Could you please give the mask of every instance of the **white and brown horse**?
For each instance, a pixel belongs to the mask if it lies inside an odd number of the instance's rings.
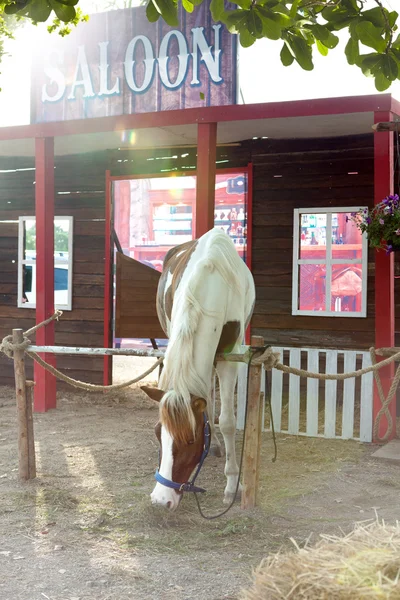
[[[149,397],[160,402],[160,421],[155,428],[161,447],[161,459],[157,483],[151,495],[152,503],[162,505],[172,510],[176,509],[182,496],[178,485],[188,482],[190,475],[202,457],[207,420],[204,416],[209,414],[214,450],[220,450],[219,442],[214,434],[211,397],[214,365],[218,374],[220,387],[221,407],[219,426],[224,439],[226,454],[225,474],[228,479],[223,500],[230,503],[235,492],[239,473],[235,450],[235,432],[234,393],[238,371],[238,363],[220,361],[215,365],[216,352],[230,352],[240,345],[252,314],[255,300],[255,290],[252,275],[245,263],[239,256],[231,239],[221,230],[213,229],[199,239],[171,249],[166,256],[157,294],[157,310],[160,322],[169,340],[158,388],[142,387]],[[175,482],[175,489],[167,485]]]

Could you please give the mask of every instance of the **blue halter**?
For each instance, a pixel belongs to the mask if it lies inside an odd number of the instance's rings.
[[[155,478],[157,482],[167,487],[180,492],[206,492],[205,488],[201,488],[194,485],[196,479],[208,454],[210,447],[211,435],[209,422],[205,413],[203,413],[204,419],[204,442],[203,451],[194,476],[191,480],[185,483],[177,483],[167,479],[162,476],[157,468],[155,474]]]

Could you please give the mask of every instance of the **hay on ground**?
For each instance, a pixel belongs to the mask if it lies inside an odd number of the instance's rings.
[[[299,548],[293,540],[296,550],[288,553],[279,553],[269,556],[263,561],[254,574],[254,582],[252,588],[241,593],[240,600],[357,600],[383,599],[400,600],[400,525],[389,526],[379,522],[374,522],[368,525],[357,524],[351,533],[343,537],[321,535],[320,541],[313,546],[308,543],[304,548]]]

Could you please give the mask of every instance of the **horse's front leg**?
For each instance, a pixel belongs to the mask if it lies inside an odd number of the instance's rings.
[[[217,370],[219,379],[220,387],[221,409],[219,421],[220,430],[224,439],[226,455],[225,474],[227,479],[227,483],[224,494],[224,503],[230,503],[234,496],[236,489],[239,473],[239,469],[236,458],[235,440],[236,428],[236,421],[234,409],[234,393],[238,372],[238,366],[236,363],[222,362],[217,363]],[[238,492],[238,497],[241,492],[241,485],[239,485]]]

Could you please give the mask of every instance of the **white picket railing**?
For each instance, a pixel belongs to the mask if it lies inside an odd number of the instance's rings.
[[[372,442],[373,404],[373,374],[369,373],[361,377],[361,384],[356,384],[355,378],[347,379],[343,383],[331,380],[320,383],[319,380],[308,378],[303,389],[300,385],[300,377],[273,369],[268,375],[275,430],[282,433],[315,437],[354,439],[364,442]],[[303,368],[313,372],[320,372],[319,366],[321,357],[325,364],[325,373],[338,374],[338,363],[344,363],[340,372],[349,372],[371,365],[370,353],[363,351],[349,351],[301,348],[274,347],[273,351],[280,353],[281,363],[300,368],[303,361]],[[246,365],[241,364],[239,374],[237,390],[237,429],[243,430],[247,379]],[[270,430],[269,408],[266,412],[264,400],[264,430]],[[265,394],[265,378],[263,374],[261,391]]]

